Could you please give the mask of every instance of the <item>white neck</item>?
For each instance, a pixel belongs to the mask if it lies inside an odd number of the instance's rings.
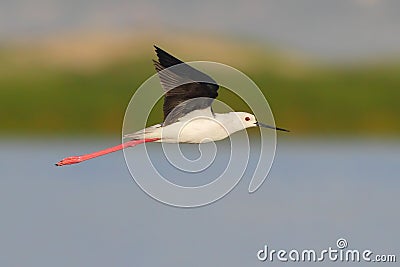
[[[227,113],[215,113],[215,119],[221,123],[225,127],[229,134],[230,135],[238,131],[240,131],[246,128],[236,113],[237,112],[231,112]]]

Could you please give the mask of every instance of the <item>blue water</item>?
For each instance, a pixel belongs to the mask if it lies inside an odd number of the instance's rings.
[[[266,182],[255,194],[248,194],[249,177],[245,177],[233,191],[224,198],[209,206],[192,209],[176,208],[162,204],[146,195],[133,181],[126,167],[122,153],[116,153],[74,166],[59,168],[52,165],[64,156],[89,152],[115,144],[118,140],[14,140],[0,142],[0,266],[253,266],[277,264],[257,261],[256,253],[266,244],[274,249],[323,249],[334,246],[338,238],[345,238],[353,249],[369,249],[377,253],[396,254],[399,262],[400,234],[399,192],[400,142],[379,140],[279,140],[275,162]],[[308,266],[308,263],[296,263],[300,266]],[[333,262],[326,262],[327,267]]]

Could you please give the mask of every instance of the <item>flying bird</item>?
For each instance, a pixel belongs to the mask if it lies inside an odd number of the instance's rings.
[[[206,74],[192,67],[158,47],[154,46],[159,61],[153,60],[154,65],[160,79],[160,82],[164,91],[164,100],[163,107],[164,119],[162,123],[151,126],[144,129],[124,136],[131,140],[116,146],[99,151],[84,155],[68,157],[54,164],[60,166],[75,164],[129,147],[148,142],[183,143],[198,143],[222,140],[234,133],[252,127],[261,127],[288,132],[288,130],[268,125],[258,122],[253,114],[245,112],[213,113],[212,105],[213,101],[218,95],[219,86],[216,81]]]

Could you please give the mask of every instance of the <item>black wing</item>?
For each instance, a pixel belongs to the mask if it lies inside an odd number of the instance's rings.
[[[178,59],[156,46],[155,49],[159,61],[154,61],[154,64],[160,78],[161,84],[165,92],[163,108],[164,116],[164,125],[167,125],[176,122],[178,119],[194,110],[203,109],[210,107],[213,101],[218,95],[217,91],[219,87],[215,80]]]

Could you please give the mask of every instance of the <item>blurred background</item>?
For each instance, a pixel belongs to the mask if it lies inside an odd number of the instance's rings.
[[[400,132],[400,15],[400,3],[394,0],[286,1],[134,1],[0,0],[0,169],[0,266],[125,266],[135,264],[171,265],[220,264],[235,266],[257,265],[256,253],[266,243],[279,248],[325,248],[333,245],[337,238],[346,237],[352,247],[367,248],[389,253],[399,251],[399,214],[396,204],[399,200]],[[90,152],[119,143],[125,109],[136,89],[153,73],[154,43],[185,61],[206,60],[227,64],[244,72],[261,88],[273,111],[277,125],[290,129],[292,133],[278,136],[277,158],[267,181],[253,196],[246,193],[250,175],[227,197],[211,206],[193,210],[177,209],[162,205],[145,195],[131,180],[121,152],[72,167],[56,168],[52,164],[65,156]],[[221,91],[221,101],[229,101],[229,93]],[[161,121],[163,114],[159,113],[149,124]]]

